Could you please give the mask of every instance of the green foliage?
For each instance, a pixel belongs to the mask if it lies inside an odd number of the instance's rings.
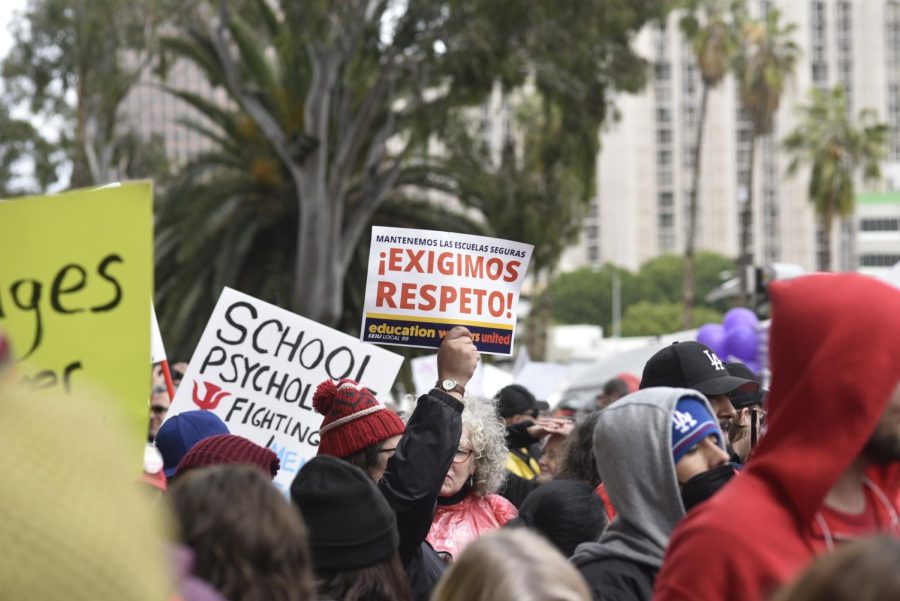
[[[685,258],[679,255],[664,255],[653,259],[642,265],[637,275],[638,295],[642,300],[659,303],[677,302],[681,301],[682,273]],[[701,305],[706,304],[702,299],[712,290],[722,283],[721,273],[733,270],[733,260],[711,252],[698,252],[695,263],[697,296]],[[724,305],[717,305],[719,309],[724,309]]]
[[[538,304],[549,303],[551,308],[553,320],[565,324],[591,324],[602,325],[606,331],[610,331],[612,304],[612,288],[613,272],[619,272],[621,279],[621,287],[623,298],[623,307],[637,301],[639,297],[639,287],[636,276],[626,270],[607,265],[598,271],[587,267],[558,275],[549,286],[548,291],[539,299]]]
[[[24,120],[14,118],[9,114],[8,107],[0,105],[0,199],[26,194],[36,194],[46,191],[49,186],[56,181],[61,164],[64,159],[65,153],[55,145],[48,142],[32,124]],[[29,161],[33,167],[33,181],[25,178],[21,168]]]
[[[887,157],[888,126],[878,120],[877,112],[871,109],[862,109],[854,120],[849,113],[843,87],[837,86],[830,90],[810,89],[810,104],[799,107],[801,122],[783,141],[783,147],[791,157],[787,173],[794,176],[802,165],[810,165],[808,197],[824,227],[830,251],[831,228],[834,218],[852,215],[855,208],[855,176],[860,169],[865,179],[877,179],[880,175],[880,163]],[[821,265],[823,269],[830,269],[830,265]],[[829,262],[831,252],[825,252]]]
[[[735,71],[739,86],[739,92],[743,108],[747,113],[753,126],[754,137],[771,133],[774,123],[774,116],[780,104],[781,97],[800,57],[800,49],[793,39],[797,27],[794,23],[782,24],[780,11],[772,8],[767,13],[764,20],[745,19],[742,24],[742,38],[740,48],[735,59]]]
[[[652,302],[642,301],[629,306],[623,315],[621,327],[623,336],[654,336],[681,330],[681,307],[679,303]],[[695,319],[698,324],[710,322],[719,323],[723,316],[722,312],[699,305],[695,310]]]
[[[740,47],[740,39],[738,23],[747,10],[745,0],[682,0],[680,6],[683,10],[679,23],[682,33],[690,45],[703,83],[709,87],[716,87],[730,70],[732,62]]]
[[[603,326],[605,331],[610,332],[612,319],[612,275],[614,271],[620,273],[623,319],[623,335],[646,335],[642,334],[627,334],[624,325],[626,316],[635,305],[651,305],[650,314],[668,316],[668,308],[681,306],[681,280],[684,258],[676,255],[666,255],[651,260],[644,264],[637,274],[608,265],[599,270],[585,268],[557,276],[537,303],[550,303],[553,318],[557,323],[572,324],[589,323]],[[699,302],[696,311],[696,324],[710,321],[711,316],[722,313],[728,307],[722,302],[710,304],[703,301],[706,295],[722,283],[721,274],[733,268],[733,260],[711,252],[699,252],[696,257],[697,290]],[[658,334],[682,329],[680,318],[673,321],[660,319],[667,328],[649,333]],[[640,331],[645,333],[648,329],[642,326]],[[666,307],[665,312],[658,307]]]

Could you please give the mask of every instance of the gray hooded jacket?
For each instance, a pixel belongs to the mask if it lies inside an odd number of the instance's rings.
[[[659,387],[645,389],[629,395],[602,410],[594,434],[594,449],[598,470],[617,515],[597,542],[585,543],[578,547],[572,559],[588,580],[596,596],[604,584],[591,581],[588,565],[601,562],[606,566],[603,578],[608,585],[611,580],[620,593],[626,588],[635,591],[634,595],[605,591],[604,598],[649,598],[656,572],[661,566],[670,535],[678,521],[685,515],[672,453],[672,424],[675,407],[681,398],[692,397],[701,400],[713,416],[713,411],[703,394],[693,390]],[[630,578],[650,582],[632,582],[629,587],[615,582],[615,568],[628,568]]]

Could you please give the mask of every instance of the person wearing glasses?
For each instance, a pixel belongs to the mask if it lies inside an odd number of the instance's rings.
[[[155,364],[152,371],[152,385],[150,401],[150,411],[148,433],[148,442],[153,442],[162,424],[165,420],[171,402],[160,364]],[[182,362],[172,366],[171,371],[174,386],[177,390],[187,368],[187,364]]]
[[[735,391],[729,395],[732,404],[736,411],[736,415],[729,425],[728,430],[728,436],[733,452],[733,459],[741,464],[745,463],[756,446],[760,437],[765,433],[766,419],[766,413],[764,406],[766,391],[761,388],[754,391]],[[729,374],[736,377],[758,381],[757,377],[749,367],[737,362],[728,362],[725,366]]]
[[[319,385],[313,399],[314,410],[324,416],[319,432],[320,438],[317,454],[338,457],[364,470],[375,483],[396,515],[399,538],[398,553],[409,579],[413,599],[426,601],[447,566],[426,541],[436,504],[445,476],[459,448],[462,430],[463,394],[480,358],[469,331],[462,327],[454,327],[445,337],[438,352],[438,372],[440,379],[434,389],[419,398],[415,408],[406,424],[375,397],[372,391],[349,379],[334,382],[329,379]]]
[[[438,500],[438,504],[427,539],[430,544],[449,561],[458,556],[467,545],[484,533],[499,528],[519,515],[512,502],[497,494],[505,479],[507,454],[505,424],[498,416],[495,400],[470,398],[463,399],[462,434],[452,464],[446,473]]]

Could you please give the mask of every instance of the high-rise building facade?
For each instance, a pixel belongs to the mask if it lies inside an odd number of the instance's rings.
[[[823,236],[807,196],[808,167],[792,178],[785,175],[789,159],[780,149],[781,139],[797,125],[797,106],[808,103],[810,88],[844,85],[852,114],[870,107],[890,126],[890,156],[883,168],[887,176],[877,184],[858,183],[858,192],[900,189],[900,2],[893,0],[747,0],[752,14],[759,18],[774,7],[781,12],[782,23],[796,23],[795,40],[802,54],[781,100],[773,134],[757,139],[754,179],[752,245],[755,264],[790,262],[814,271],[822,262]],[[634,269],[657,255],[684,252],[688,200],[692,183],[693,156],[702,87],[692,54],[679,29],[678,14],[671,14],[664,27],[646,28],[635,40],[636,49],[650,62],[649,82],[640,95],[621,95],[615,100],[621,116],[601,133],[602,149],[597,162],[597,193],[579,243],[565,254],[562,269],[611,263]],[[750,195],[748,190],[751,126],[742,113],[735,79],[731,75],[710,92],[703,144],[699,204],[698,247],[734,257],[740,252],[739,213]],[[855,243],[861,220],[858,216],[833,226],[832,265],[839,270],[858,269],[861,257]]]
[[[181,164],[201,151],[209,149],[212,145],[209,139],[183,124],[183,120],[191,120],[209,126],[207,117],[182,100],[165,90],[163,85],[194,94],[223,106],[227,105],[227,97],[224,90],[214,88],[199,67],[188,61],[181,60],[174,64],[167,75],[165,82],[159,82],[148,68],[146,74],[128,94],[122,104],[121,111],[122,116],[134,130],[146,139],[156,135],[162,137],[167,158],[174,163]]]

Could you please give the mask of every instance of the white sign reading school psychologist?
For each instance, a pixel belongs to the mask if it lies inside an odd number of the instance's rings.
[[[300,467],[316,454],[319,441],[318,430],[323,418],[312,409],[312,398],[318,384],[327,379],[351,378],[370,388],[381,399],[387,397],[403,361],[402,357],[230,288],[225,288],[206,327],[167,416],[198,409],[213,411],[225,422],[231,433],[245,437],[276,452],[281,460],[281,467],[274,484],[286,491]]]

